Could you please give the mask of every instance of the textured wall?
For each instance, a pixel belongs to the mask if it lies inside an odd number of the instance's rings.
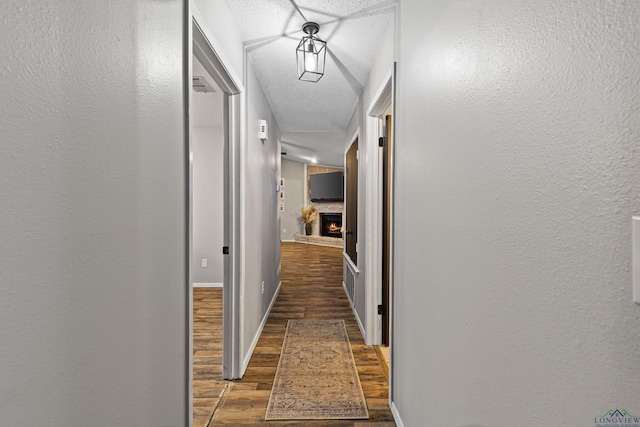
[[[395,213],[395,310],[393,351],[394,399],[405,426],[433,425],[488,426],[592,425],[594,417],[616,407],[640,415],[640,307],[632,303],[630,262],[631,216],[640,212],[640,159],[637,154],[640,135],[640,2],[466,1],[402,1],[400,10]]]
[[[183,6],[181,1],[145,2],[75,2],[10,0],[0,3],[0,49],[2,60],[0,68],[0,121],[2,153],[0,166],[0,412],[3,426],[183,426],[187,424],[187,334],[186,199],[182,62]]]

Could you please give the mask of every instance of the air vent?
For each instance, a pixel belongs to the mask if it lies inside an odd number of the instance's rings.
[[[207,93],[208,92],[217,92],[214,88],[205,77],[201,76],[193,76],[192,79],[192,86],[194,91]]]

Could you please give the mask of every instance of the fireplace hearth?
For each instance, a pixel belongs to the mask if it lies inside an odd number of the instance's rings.
[[[320,232],[321,236],[340,238],[342,238],[342,213],[320,213]]]

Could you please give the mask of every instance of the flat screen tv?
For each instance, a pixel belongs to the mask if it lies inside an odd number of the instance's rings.
[[[343,182],[343,171],[328,173],[310,175],[310,198],[312,202],[329,202],[344,201]]]

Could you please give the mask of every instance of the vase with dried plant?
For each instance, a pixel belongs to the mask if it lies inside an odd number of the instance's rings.
[[[301,209],[301,221],[305,226],[305,234],[308,236],[312,234],[312,224],[316,219],[318,215],[317,210],[314,206],[306,206]]]

